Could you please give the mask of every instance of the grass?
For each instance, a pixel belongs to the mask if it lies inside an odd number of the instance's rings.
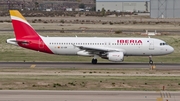
[[[24,89],[37,90],[131,90],[150,91],[154,91],[161,90],[164,85],[168,91],[176,91],[180,90],[180,80],[179,75],[175,75],[175,74],[179,74],[180,72],[179,70],[173,71],[175,70],[152,70],[154,71],[147,69],[112,69],[114,68],[106,69],[102,69],[102,70],[98,68],[94,69],[84,69],[78,68],[74,69],[70,68],[33,68],[35,69],[29,68],[0,68],[0,85],[1,85],[0,89],[5,90],[20,90]],[[139,76],[139,75],[135,73],[137,72],[144,75]],[[150,76],[150,75],[153,71],[154,76]],[[170,76],[171,74],[172,74],[176,76]],[[101,71],[101,73],[98,72]],[[83,73],[86,72],[85,74]],[[118,75],[121,74],[123,75]]]
[[[5,43],[6,39],[14,37],[12,34],[8,33],[7,34],[3,33],[5,34],[0,34],[0,48],[1,46],[0,52],[1,56],[0,57],[0,61],[39,61],[91,61],[91,59],[90,57],[74,56],[53,55],[44,53],[42,53],[25,49],[11,45]],[[175,63],[179,63],[180,62],[180,58],[179,56],[180,52],[180,48],[179,43],[180,45],[180,39],[179,41],[180,36],[176,35],[166,35],[164,36],[153,36],[156,38],[162,39],[172,46],[173,46],[175,50],[174,53],[167,55],[163,56],[159,56],[153,57],[153,60],[156,62]],[[127,34],[105,34],[99,33],[95,34],[89,33],[68,33],[60,34],[53,32],[55,33],[51,33],[51,36],[73,36],[78,35],[79,37],[84,36],[88,36],[90,37],[95,36],[100,37],[98,36],[111,37],[143,37],[139,35]],[[129,57],[125,57],[125,62],[148,62],[148,57],[144,57],[140,56],[138,58],[133,56]],[[107,61],[109,60],[99,59],[99,61]],[[45,33],[40,34],[46,36],[47,33],[43,32]]]

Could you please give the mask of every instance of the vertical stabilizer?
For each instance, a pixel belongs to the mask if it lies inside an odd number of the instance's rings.
[[[40,36],[27,21],[21,14],[19,11],[15,10],[10,10],[10,14],[12,22],[13,28],[14,28],[14,32],[16,39],[8,39],[7,42],[8,43],[20,46],[26,48],[33,50],[40,51],[40,52],[44,52],[48,53],[53,54],[52,52],[46,44],[44,43],[43,39],[44,38]]]
[[[25,39],[28,38],[39,38],[39,36],[35,30],[33,28],[26,20],[21,14],[19,11],[15,10],[10,10],[10,14],[12,22],[13,27],[14,29],[14,33],[16,37],[16,40],[21,40],[25,38]]]

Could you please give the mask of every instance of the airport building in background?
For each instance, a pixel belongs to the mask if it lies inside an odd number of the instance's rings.
[[[103,7],[106,11],[110,11],[123,12],[150,12],[150,0],[96,0],[96,11],[101,11]]]
[[[180,3],[180,0],[150,0],[150,5],[151,3],[150,10],[150,17],[153,18],[180,18],[180,5],[179,7]]]

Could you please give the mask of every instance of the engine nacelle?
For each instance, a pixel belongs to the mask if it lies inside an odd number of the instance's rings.
[[[84,51],[79,51],[78,50],[77,55],[86,56],[94,56],[91,54],[89,54],[89,52],[82,50]]]
[[[124,60],[124,56],[123,52],[109,52],[107,56],[109,61],[120,62],[122,62]]]

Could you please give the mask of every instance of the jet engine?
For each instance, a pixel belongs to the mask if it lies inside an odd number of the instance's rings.
[[[124,60],[124,56],[123,52],[109,52],[107,55],[109,61],[120,62],[122,62]]]

